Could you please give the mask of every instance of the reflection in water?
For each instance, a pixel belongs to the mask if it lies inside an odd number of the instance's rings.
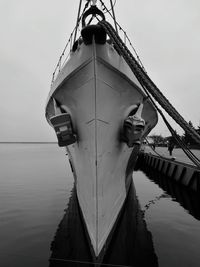
[[[65,214],[59,225],[53,241],[51,245],[51,249],[52,253],[50,261],[50,267],[61,266],[79,266],[77,262],[79,261],[84,262],[92,262],[92,258],[89,246],[86,237],[83,225],[80,214],[79,205],[78,207],[77,197],[74,189],[73,188]],[[87,264],[84,265],[87,266]]]
[[[101,264],[91,264],[93,258],[87,240],[77,200],[75,190],[73,190],[66,212],[61,222],[58,227],[54,240],[51,247],[52,253],[50,261],[50,267],[65,266],[105,266],[127,266],[133,266],[144,267],[142,266],[154,267],[158,266],[157,257],[155,254],[151,234],[147,229],[145,222],[136,197],[134,185],[132,184],[125,204],[115,228],[114,232],[105,253],[103,258],[101,258]]]
[[[158,172],[153,171],[152,169],[139,163],[137,167],[138,168],[143,172],[144,172],[147,177],[152,181],[155,183],[169,195],[173,198],[173,200],[177,202],[185,209],[195,218],[200,221],[200,197],[196,192],[189,189],[183,185]]]

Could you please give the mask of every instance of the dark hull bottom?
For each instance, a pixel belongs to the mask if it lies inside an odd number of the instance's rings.
[[[65,215],[59,225],[53,243],[52,241],[51,249],[52,253],[49,267],[74,266],[101,266],[100,261],[102,264],[117,265],[136,266],[140,267],[151,266],[155,267],[158,266],[157,258],[154,250],[151,233],[147,229],[145,222],[136,197],[134,185],[131,184],[126,201],[119,218],[115,226],[114,230],[111,234],[109,243],[101,254],[99,258],[95,260],[91,247],[90,247],[79,207],[75,190],[73,190]]]

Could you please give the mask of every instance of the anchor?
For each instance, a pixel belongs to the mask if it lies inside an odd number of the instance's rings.
[[[126,143],[128,147],[132,147],[135,145],[139,145],[141,144],[141,140],[145,125],[145,122],[141,115],[142,113],[143,107],[143,103],[141,103],[138,108],[135,114],[129,116],[125,119],[123,128],[124,138],[123,138]]]
[[[75,134],[74,134],[72,126],[72,122],[70,114],[66,112],[62,112],[61,108],[58,105],[57,101],[53,98],[54,107],[55,113],[55,115],[50,118],[50,121],[56,133],[56,134],[58,141],[58,145],[61,147],[70,145],[76,142],[77,139]]]

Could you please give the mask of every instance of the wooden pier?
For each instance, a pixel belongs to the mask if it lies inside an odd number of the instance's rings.
[[[140,153],[139,157],[139,161],[143,163],[146,166],[158,172],[171,179],[173,179],[187,187],[197,192],[200,192],[200,169],[199,169],[195,166],[191,162],[183,153],[180,149],[177,150],[175,149],[172,156],[169,156],[169,155],[166,148],[158,148],[155,152],[149,148],[145,148],[143,152]],[[200,151],[196,151],[197,157],[199,153],[200,155]],[[159,153],[159,155],[156,154],[156,152]]]

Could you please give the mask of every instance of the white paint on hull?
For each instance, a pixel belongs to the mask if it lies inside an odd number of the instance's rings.
[[[116,53],[107,45],[97,45],[87,47],[83,45],[82,50],[80,49],[74,57],[78,57],[81,64],[78,66],[74,58],[67,63],[71,67],[65,67],[53,86],[49,96],[53,95],[72,116],[73,127],[78,137],[78,142],[67,147],[75,172],[75,177],[78,199],[94,251],[97,257],[102,249],[115,222],[125,200],[127,190],[125,182],[125,176],[128,160],[132,151],[133,150],[120,140],[123,124],[131,106],[134,106],[142,101],[144,93],[138,88],[136,78],[129,80],[134,75],[129,73],[126,77],[123,73],[127,67],[117,53],[117,60],[110,57],[110,53]],[[142,116],[147,122],[146,129],[146,133],[157,123],[157,115],[150,102],[146,101],[144,105]],[[50,97],[46,109],[47,119],[53,115],[53,108]],[[117,68],[117,65],[122,71],[121,73]]]

